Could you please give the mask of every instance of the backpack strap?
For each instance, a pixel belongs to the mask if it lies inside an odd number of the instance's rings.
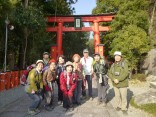
[[[124,69],[125,63],[125,61],[121,61],[120,66],[120,68]],[[113,62],[112,67],[112,73],[114,73],[115,69],[115,64]]]

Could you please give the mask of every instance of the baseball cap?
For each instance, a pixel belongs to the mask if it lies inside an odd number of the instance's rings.
[[[96,56],[96,55],[100,56],[101,55],[97,52],[93,55]]]
[[[44,52],[43,55],[49,55],[49,53],[48,52]]]
[[[84,49],[83,52],[84,53],[88,53],[89,52],[88,49]]]

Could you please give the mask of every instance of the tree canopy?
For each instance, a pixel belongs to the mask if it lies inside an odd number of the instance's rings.
[[[123,53],[123,57],[127,59],[129,61],[131,69],[135,69],[136,68],[140,60],[143,58],[144,54],[148,52],[150,47],[149,45],[148,34],[149,22],[148,18],[149,18],[148,14],[149,2],[148,0],[124,0],[120,1],[116,0],[97,0],[97,5],[95,9],[93,9],[93,14],[100,14],[110,12],[115,12],[116,14],[114,19],[111,23],[110,25],[111,29],[109,33],[104,34],[102,38],[103,42],[105,45],[106,51],[110,51],[107,54],[111,55],[113,58],[113,53],[116,51],[120,51]],[[105,23],[101,24],[104,25],[108,25]]]
[[[5,44],[5,21],[7,17],[7,15],[10,22],[9,26],[10,25],[14,25],[14,30],[9,30],[8,33],[8,45],[7,54],[7,63],[8,69],[12,70],[16,64],[20,69],[24,69],[27,65],[29,65],[33,63],[38,59],[42,59],[42,53],[45,51],[51,52],[50,51],[51,46],[56,44],[56,33],[47,33],[46,30],[46,26],[49,25],[44,18],[51,15],[72,15],[74,11],[74,9],[71,5],[76,2],[78,1],[76,0],[1,0],[0,3],[0,57],[0,69],[3,69]],[[70,36],[68,33],[64,33],[63,36],[64,52],[65,56],[72,56],[69,54],[75,53],[79,53],[79,55],[82,51],[82,48],[85,47],[87,39],[89,38],[88,34],[84,32],[81,32],[77,33],[70,33]],[[57,24],[53,22],[52,26],[57,26]],[[76,44],[72,43],[76,42]],[[83,47],[81,48],[78,47]]]

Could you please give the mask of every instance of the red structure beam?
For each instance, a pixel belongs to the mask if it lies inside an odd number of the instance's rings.
[[[83,15],[79,16],[75,15],[76,16],[72,15],[74,16],[60,16],[54,17],[56,16],[50,16],[47,18],[47,22],[74,22],[74,18],[77,17],[81,17],[82,22],[93,22],[95,20],[98,22],[108,22],[112,21],[113,17],[114,19],[114,14],[110,15],[112,14],[105,14],[101,15]]]
[[[83,32],[87,31],[85,32],[89,31],[88,32],[90,31],[94,31],[94,27],[93,26],[91,27],[83,27],[80,29],[79,30],[74,28],[75,27],[63,27],[62,30],[64,32],[81,32],[79,31]],[[59,27],[47,27],[46,30],[48,32],[57,32],[58,28]],[[102,27],[104,26],[99,26],[99,30],[100,32],[105,31],[109,31],[110,29],[110,27],[108,26]]]

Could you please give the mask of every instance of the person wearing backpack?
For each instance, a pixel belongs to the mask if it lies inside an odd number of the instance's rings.
[[[44,52],[43,55],[44,68],[45,67],[50,65],[48,64],[50,60],[50,57],[48,52]]]
[[[29,72],[36,67],[36,64],[31,64],[33,65],[28,66],[26,70],[25,69],[23,73],[20,77],[20,83],[22,86],[26,86],[27,84],[27,80]]]
[[[43,90],[43,80],[42,71],[44,64],[43,60],[38,60],[36,63],[36,68],[32,69],[29,73],[27,81],[28,84],[25,87],[25,89],[28,95],[32,100],[32,102],[28,110],[28,114],[33,115],[35,115],[39,113],[41,111],[37,108],[39,107],[43,97],[42,98],[43,92],[42,94]]]
[[[74,72],[73,74],[73,66],[72,62],[68,61],[69,62],[66,62],[65,66],[65,70],[61,73],[60,78],[60,87],[63,93],[63,107],[67,110],[72,111],[74,110],[73,105],[73,100],[72,102],[73,96],[73,94],[75,89],[77,85],[77,76]]]
[[[54,107],[52,103],[53,103],[54,94],[54,90],[53,83],[55,81],[56,77],[56,71],[55,69],[56,65],[55,60],[50,60],[49,62],[49,66],[47,70],[45,72],[44,70],[43,79],[44,89],[44,93],[46,101],[46,104],[44,106],[47,111],[50,111],[54,109]]]
[[[122,110],[123,114],[127,115],[127,94],[128,80],[128,76],[129,74],[128,69],[128,65],[126,61],[122,58],[122,53],[120,51],[116,51],[114,54],[115,60],[116,61],[112,64],[110,69],[108,73],[109,78],[113,81],[112,82],[114,88],[115,96],[115,101],[116,103],[115,107],[117,111]]]
[[[60,79],[61,71],[62,73],[65,69],[65,65],[64,67],[65,63],[65,56],[64,55],[60,55],[59,57],[58,55],[57,62],[56,71],[57,75],[56,80],[58,88],[58,104],[62,104],[63,100],[63,94],[60,88]]]
[[[108,70],[108,64],[104,58],[100,57],[100,54],[99,53],[95,53],[94,56],[94,58],[95,62],[93,66],[94,72],[96,75],[97,84],[98,92],[98,98],[97,105],[100,105],[102,102],[102,104],[105,108],[106,105],[107,97],[107,91],[109,87],[108,82],[108,78],[107,74]]]
[[[80,58],[81,58],[79,54],[74,54],[72,58],[74,62],[73,61],[73,65],[74,67],[73,72],[77,74],[78,78],[77,86],[74,92],[74,103],[78,105],[80,105],[81,104],[80,99],[82,92],[82,85],[84,77],[83,74],[82,64],[80,62]]]

